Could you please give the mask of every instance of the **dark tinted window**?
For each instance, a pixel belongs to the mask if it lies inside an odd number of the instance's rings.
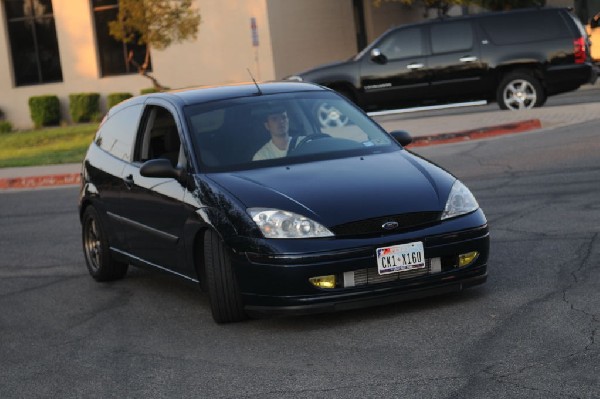
[[[101,125],[96,142],[102,149],[110,153],[117,158],[130,162],[133,145],[137,131],[137,128],[142,108],[141,104],[126,107],[114,114]]]
[[[51,0],[6,0],[5,5],[12,59],[15,84],[19,86],[62,81],[62,72]]]
[[[507,15],[499,15],[486,17],[481,20],[480,24],[484,31],[488,34],[489,38],[494,44],[505,45],[554,39],[569,36],[569,30],[563,18],[556,12],[551,12],[537,11],[526,13],[518,13]]]
[[[129,52],[133,52],[133,58],[141,65],[145,59],[146,46],[138,45],[135,40],[131,43],[126,43],[120,42],[113,38],[109,33],[109,22],[116,20],[118,13],[118,0],[92,0],[97,45],[100,62],[101,75],[106,76],[133,73],[137,73],[137,69],[128,61]]]
[[[177,166],[180,149],[180,140],[176,123],[174,117],[167,109],[157,106],[148,106],[145,111],[142,123],[143,131],[140,132],[136,146],[135,156],[133,161],[138,162],[143,162],[147,160],[161,158],[169,160],[173,166]]]
[[[424,55],[422,39],[422,32],[420,28],[407,29],[399,30],[385,37],[377,46],[384,55],[389,59],[395,59],[419,56]]]
[[[457,22],[453,23],[445,23],[431,26],[431,37],[432,53],[441,53],[458,51],[471,49],[473,44],[473,33],[471,25],[469,22]]]

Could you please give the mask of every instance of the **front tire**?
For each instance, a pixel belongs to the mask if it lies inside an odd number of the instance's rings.
[[[517,110],[530,109],[534,107],[538,107],[544,104],[546,99],[546,95],[539,80],[531,74],[523,71],[516,71],[506,75],[501,81],[498,87],[496,97],[499,107],[505,110]]]
[[[247,319],[246,313],[244,312],[242,298],[230,259],[228,249],[218,235],[212,231],[206,231],[204,238],[205,260],[205,275],[213,319],[218,323],[224,323],[241,321]]]
[[[97,281],[111,281],[123,278],[127,272],[128,264],[115,261],[111,256],[108,239],[105,229],[97,211],[92,205],[85,209],[82,220],[82,238],[83,250],[88,270],[91,276]]]

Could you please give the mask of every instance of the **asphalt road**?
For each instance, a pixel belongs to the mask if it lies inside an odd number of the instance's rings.
[[[77,188],[0,193],[0,398],[174,398],[541,398],[600,398],[600,354],[598,346],[600,321],[600,238],[600,124],[596,122],[573,127],[460,144],[421,148],[417,151],[452,171],[472,188],[489,219],[492,241],[488,284],[461,293],[371,309],[304,317],[254,320],[239,324],[217,325],[212,321],[206,296],[189,285],[149,271],[133,269],[123,281],[106,284],[95,283],[87,274],[80,246],[80,228],[76,212]]]

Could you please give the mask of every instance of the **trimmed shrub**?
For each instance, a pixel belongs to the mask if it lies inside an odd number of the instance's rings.
[[[8,133],[12,131],[12,125],[10,122],[2,120],[0,120],[0,133]]]
[[[99,107],[100,93],[76,93],[69,95],[69,107],[71,118],[74,123],[79,123],[97,121],[100,117],[100,111]]]
[[[29,98],[29,102],[30,114],[36,128],[39,128],[43,126],[47,126],[58,125],[60,121],[60,109],[58,96],[53,95],[45,95],[41,96],[34,96]]]
[[[116,93],[112,93],[108,94],[107,99],[107,105],[109,109],[121,102],[130,98],[134,96],[130,93],[120,92]]]
[[[142,89],[141,88],[140,93],[141,95],[155,93],[159,92],[158,90],[153,87],[148,88]]]

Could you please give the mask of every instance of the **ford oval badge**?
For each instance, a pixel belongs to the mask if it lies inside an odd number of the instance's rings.
[[[386,230],[393,230],[399,227],[399,223],[395,221],[388,221],[382,225],[382,228]]]

